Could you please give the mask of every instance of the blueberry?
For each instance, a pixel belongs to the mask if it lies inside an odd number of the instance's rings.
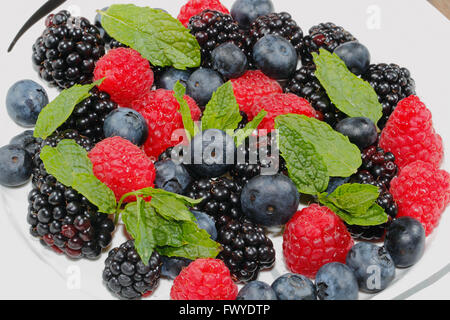
[[[402,268],[406,268],[411,266],[418,262],[424,253],[425,245],[425,231],[423,225],[415,219],[410,217],[401,217],[392,222],[387,229],[384,244],[386,249],[389,253],[394,261],[396,267]]]
[[[274,12],[274,8],[273,4],[271,0],[236,0],[233,5],[231,9],[231,14],[234,20],[243,28],[248,29],[253,21],[260,16],[268,14]]]
[[[253,49],[253,58],[258,68],[268,76],[274,79],[281,80],[288,79],[297,68],[298,60],[298,56],[296,50],[290,42],[281,36],[269,34],[261,38],[255,45]]]
[[[192,212],[197,220],[197,224],[199,228],[204,230],[207,231],[213,241],[217,240],[217,230],[215,225],[215,221],[213,217],[203,212],[197,211],[192,210],[191,212]]]
[[[168,158],[164,160],[156,162],[155,167],[156,172],[155,183],[156,188],[162,189],[166,191],[178,194],[183,194],[186,190],[190,183],[191,183],[192,179],[185,167],[181,164],[176,164],[173,160]]]
[[[273,282],[272,287],[276,294],[279,300],[317,300],[316,289],[312,281],[306,277],[302,275],[289,273],[282,276],[278,278]]]
[[[184,268],[188,266],[188,265],[193,261],[185,258],[161,256],[162,263],[161,274],[162,276],[173,280],[177,277],[182,270]]]
[[[33,166],[33,162],[32,158],[28,152],[20,146],[16,145],[8,145],[0,148],[0,184],[7,187],[15,187],[20,186],[26,183],[30,179],[32,172]]]
[[[286,224],[298,209],[299,203],[299,194],[295,185],[289,178],[282,174],[274,175],[262,175],[252,178],[245,186],[241,195],[241,204],[243,212],[249,219],[258,224],[266,226],[277,226]]]
[[[197,135],[193,138],[190,145],[191,159],[191,163],[186,166],[193,174],[199,177],[213,178],[221,176],[226,173],[233,164],[236,151],[236,147],[233,138],[221,130],[213,129],[208,129]]]
[[[223,80],[219,73],[213,70],[205,68],[201,68],[192,73],[187,83],[187,88],[186,93],[191,97],[201,106],[205,106],[210,100],[213,94],[218,88],[224,84]]]
[[[212,51],[211,56],[212,60],[213,68],[220,73],[227,79],[237,78],[241,76],[246,72],[248,65],[246,56],[241,49],[231,42],[227,42],[217,47]]]
[[[135,145],[140,146],[144,144],[148,136],[148,127],[146,121],[142,115],[136,111],[128,108],[117,108],[110,113],[106,118],[103,126],[103,130],[105,137],[119,136],[130,141]]]
[[[348,137],[351,142],[356,145],[361,149],[364,149],[372,145],[376,142],[378,138],[378,134],[376,125],[369,118],[361,117],[355,117],[351,118],[347,118],[342,120],[336,125],[335,130]]]
[[[384,290],[391,283],[395,276],[395,265],[392,258],[384,247],[380,247],[374,244],[365,242],[359,242],[347,253],[346,264],[352,269],[357,279],[360,290],[369,293],[375,293]]]
[[[41,111],[49,102],[47,94],[44,88],[37,83],[31,80],[23,80],[14,84],[8,91],[6,101],[7,112],[14,122],[23,127],[31,127],[35,125]]]
[[[10,140],[10,144],[13,145],[17,145],[24,149],[33,157],[39,149],[42,142],[42,139],[36,138],[33,136],[34,132],[33,130],[27,130],[14,137]]]
[[[260,281],[253,281],[248,283],[243,287],[240,290],[235,300],[277,300],[276,294],[270,285],[264,282]]]
[[[156,87],[159,89],[173,90],[175,84],[179,81],[182,85],[187,86],[187,82],[192,73],[192,71],[188,70],[181,70],[171,67],[162,72],[156,82]]]
[[[361,75],[367,72],[369,68],[371,58],[369,50],[363,45],[357,41],[352,41],[339,45],[334,51],[344,62],[350,71],[356,75]]]
[[[334,192],[338,187],[349,182],[350,181],[350,177],[344,177],[346,178],[340,177],[330,177],[329,183],[327,188],[326,193],[330,194]]]
[[[347,265],[337,262],[333,262],[325,265],[320,268],[316,275],[316,279],[315,281],[319,299],[324,300],[357,300],[359,288],[357,280],[352,270]]]

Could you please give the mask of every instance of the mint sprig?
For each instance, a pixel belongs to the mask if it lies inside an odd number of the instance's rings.
[[[248,137],[255,131],[263,120],[267,115],[268,114],[263,108],[258,114],[255,118],[251,121],[242,129],[237,130],[234,134],[235,143],[237,147],[241,145],[245,140]]]
[[[166,12],[148,7],[141,7],[130,4],[118,4],[111,5],[107,11],[98,11],[102,16],[102,26],[111,37],[136,50],[153,65],[163,67],[172,66],[178,69],[194,68],[200,66],[201,60],[200,47],[195,37],[176,19]]]
[[[187,134],[188,139],[195,136],[199,131],[199,129],[193,120],[190,108],[185,98],[186,89],[178,80],[174,87],[174,96],[180,105],[179,113],[181,113],[183,124]]]

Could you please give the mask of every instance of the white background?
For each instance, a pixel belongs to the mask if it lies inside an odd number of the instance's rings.
[[[374,62],[393,62],[409,68],[417,85],[417,93],[432,111],[436,130],[442,135],[447,153],[450,149],[450,107],[449,102],[450,66],[449,53],[450,22],[425,0],[313,0],[274,0],[276,11],[289,11],[306,33],[312,25],[330,21],[343,26],[369,48]],[[30,186],[19,189],[7,189],[0,186],[0,245],[2,258],[0,264],[0,299],[86,299],[94,298],[107,299],[111,297],[101,283],[104,255],[99,261],[71,261],[45,249],[29,235],[26,220],[26,196]],[[44,28],[42,21],[33,27],[18,43],[12,53],[6,54],[8,45],[25,20],[32,15],[44,1],[0,1],[1,20],[0,61],[1,65],[0,88],[0,145],[8,144],[10,138],[24,130],[13,123],[7,115],[4,101],[9,86],[22,79],[30,79],[41,82],[31,66],[31,46]],[[447,247],[450,242],[450,215],[448,211],[444,216],[438,229],[428,240],[426,254],[419,264],[406,272],[400,272],[395,283],[384,292],[376,296],[362,296],[362,298],[376,298],[389,299],[395,297],[439,270],[450,262],[450,252]],[[126,0],[92,0],[88,1],[70,0],[63,7],[90,19],[94,18],[96,10],[114,3],[126,3]],[[418,299],[449,299],[450,274],[411,297]],[[127,1],[134,4],[163,8],[176,17],[184,1],[178,0],[163,1],[149,0],[145,1]],[[283,263],[280,259],[274,272],[262,272],[261,279],[269,282],[279,273],[284,271]],[[167,299],[170,283],[164,280],[152,298]],[[113,241],[117,246],[123,239],[120,229]],[[49,89],[49,97],[54,99],[56,92]],[[448,160],[442,165],[446,170],[450,169]],[[224,0],[229,9],[233,1]],[[279,249],[278,257],[282,255]]]

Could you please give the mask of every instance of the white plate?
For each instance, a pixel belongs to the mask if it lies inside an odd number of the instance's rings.
[[[276,11],[289,11],[305,32],[314,24],[331,21],[346,28],[371,50],[373,63],[393,62],[409,68],[417,85],[417,93],[433,112],[436,130],[442,135],[446,152],[450,151],[450,108],[449,104],[450,62],[448,58],[450,33],[449,22],[425,0],[370,0],[349,0],[345,1],[323,0],[308,1],[274,0]],[[17,189],[0,188],[0,244],[2,251],[0,270],[0,299],[111,299],[112,297],[102,283],[101,276],[105,254],[97,261],[75,261],[56,255],[30,236],[26,222],[28,186]],[[0,98],[4,103],[8,88],[19,79],[31,79],[42,83],[31,67],[31,46],[44,28],[43,22],[36,25],[19,41],[12,53],[6,54],[7,46],[23,23],[35,11],[42,1],[1,1],[0,8],[3,16],[0,21],[2,33],[0,44],[1,77]],[[398,271],[395,281],[388,289],[375,296],[361,294],[361,299],[389,299],[396,298],[407,290],[424,281],[450,263],[450,252],[447,247],[450,242],[450,216],[447,209],[438,228],[428,239],[425,255],[419,263],[412,268]],[[95,10],[116,3],[126,3],[126,0],[96,0],[92,1],[70,0],[62,7],[90,19],[94,18]],[[24,130],[10,120],[2,103],[0,113],[0,145],[6,145],[12,137]],[[450,283],[450,277],[441,278],[435,285],[411,297],[446,299],[450,298],[447,288]],[[286,272],[282,256],[280,237],[274,237],[278,260],[274,269],[261,273],[260,279],[269,283],[276,277]],[[176,16],[184,0],[161,1],[131,1],[136,4],[163,8]],[[170,282],[163,279],[151,299],[169,299]],[[115,235],[112,245],[117,246],[125,239],[120,228]],[[55,90],[48,90],[51,99],[57,95]],[[443,169],[450,170],[448,159],[443,164]],[[232,0],[223,0],[224,4],[231,8]],[[424,284],[443,275],[439,274]]]

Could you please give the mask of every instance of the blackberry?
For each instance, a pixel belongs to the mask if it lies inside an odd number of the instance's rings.
[[[201,14],[191,17],[188,27],[197,40],[201,47],[202,63],[203,67],[212,68],[210,54],[218,45],[228,42],[232,42],[241,49],[248,55],[246,50],[247,46],[244,34],[239,28],[239,26],[230,15],[211,10],[204,10]]]
[[[162,265],[162,261],[158,253],[154,251],[147,264],[144,264],[134,247],[134,240],[129,240],[118,247],[111,250],[105,262],[105,268],[103,272],[103,279],[110,291],[121,298],[126,299],[137,299],[151,292],[158,285],[161,274]]]
[[[234,219],[224,215],[216,219],[216,225],[218,232],[218,242],[224,247],[217,257],[225,262],[231,273],[234,281],[246,283],[255,280],[258,276],[260,270],[268,269],[272,267],[275,261],[275,252],[272,241],[264,234],[264,230],[260,227],[245,219]]]
[[[95,144],[101,140],[104,139],[103,126],[105,119],[113,110],[117,109],[118,105],[110,99],[109,93],[99,91],[97,88],[91,89],[91,96],[82,101],[75,107],[70,117],[57,131],[63,131],[69,129],[73,129],[77,131],[82,135],[91,139]]]
[[[375,89],[383,108],[383,116],[378,123],[380,129],[384,128],[387,121],[394,110],[398,102],[411,95],[415,95],[415,82],[411,77],[409,70],[401,67],[395,64],[388,64],[382,63],[380,64],[374,64],[370,65],[369,70],[361,77],[365,80]]]
[[[317,52],[318,54],[320,48],[323,48],[331,52],[332,52],[340,45],[347,42],[357,40],[355,37],[343,28],[334,24],[334,23],[329,22],[327,23],[322,23],[318,25],[311,27],[308,34],[304,37],[303,44],[300,55],[302,60],[303,65],[309,64],[313,62],[312,52]]]
[[[49,16],[46,21],[46,28],[40,37],[38,38],[33,46],[33,53],[32,58],[35,68],[39,73],[40,77],[50,85],[65,89],[77,84],[86,84],[92,82],[95,64],[105,53],[105,44],[98,29],[85,18],[73,18],[68,11],[60,11],[59,13]]]
[[[341,112],[340,112],[330,100],[326,92],[315,75],[316,66],[313,64],[308,64],[303,66],[298,70],[295,73],[288,84],[285,90],[286,92],[295,94],[309,101],[313,107],[323,115],[323,120],[331,126],[334,127],[338,122],[347,117]]]
[[[384,152],[384,150],[375,146],[371,146],[363,151],[362,156],[363,163],[359,171],[351,178],[352,182],[364,184],[370,184],[376,186],[380,189],[380,195],[377,200],[377,204],[381,206],[388,215],[389,221],[385,224],[374,226],[346,226],[354,238],[365,240],[379,240],[384,236],[386,228],[392,220],[396,217],[398,209],[392,195],[389,191],[391,180],[398,174],[398,168],[395,162],[395,156],[389,152]]]
[[[188,188],[185,195],[191,198],[196,199],[204,198],[202,202],[192,208],[192,210],[204,212],[216,218],[224,215],[235,219],[243,216],[240,203],[240,195],[242,191],[241,185],[227,178],[209,179],[204,178],[193,182]]]

